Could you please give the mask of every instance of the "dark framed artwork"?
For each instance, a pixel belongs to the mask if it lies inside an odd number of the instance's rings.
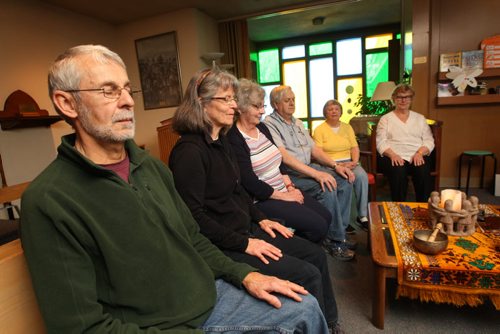
[[[144,109],[153,109],[177,106],[181,103],[182,91],[180,77],[180,69],[178,53],[176,31],[170,32],[139,39],[135,41],[136,50],[139,68],[142,92],[144,104]]]

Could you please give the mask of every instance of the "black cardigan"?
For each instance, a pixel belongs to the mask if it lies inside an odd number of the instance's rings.
[[[241,182],[243,186],[251,196],[260,201],[269,199],[274,191],[274,189],[264,181],[260,180],[253,170],[250,157],[250,150],[243,136],[238,129],[235,123],[227,135],[229,140],[235,153],[239,167],[241,176]],[[260,123],[256,126],[260,131],[263,134],[275,145],[270,132],[266,125],[264,123]],[[287,174],[283,162],[280,166],[280,170],[281,174]]]
[[[209,136],[198,134],[187,134],[181,136],[172,151],[169,160],[169,165],[173,173],[176,189],[192,212],[193,216],[200,226],[200,231],[216,245],[222,249],[244,252],[248,244],[248,239],[254,229],[259,227],[254,224],[266,218],[264,214],[256,208],[249,196],[241,185],[239,179],[239,169],[227,138],[222,133],[217,141],[213,141]]]

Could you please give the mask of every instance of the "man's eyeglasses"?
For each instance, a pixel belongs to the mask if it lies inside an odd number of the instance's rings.
[[[134,94],[139,93],[142,91],[140,90],[134,90],[130,87],[121,87],[115,86],[117,87],[109,87],[101,88],[89,89],[67,90],[65,90],[65,92],[74,93],[85,91],[94,91],[98,92],[99,91],[103,93],[104,97],[111,99],[116,100],[120,98],[123,90],[125,90],[133,97]]]
[[[405,100],[405,99],[409,100],[413,98],[413,95],[407,96],[399,96],[399,95],[395,97],[395,99],[400,100]]]
[[[228,105],[232,105],[230,104],[234,101],[236,104],[238,101],[237,97],[225,96],[227,97],[212,97],[207,99],[210,100],[217,100],[222,102]]]
[[[268,106],[266,105],[260,105],[252,104],[253,107],[259,110],[264,109]]]

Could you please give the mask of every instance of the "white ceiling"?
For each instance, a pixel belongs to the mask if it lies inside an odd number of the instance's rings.
[[[341,0],[319,1],[283,0],[232,0],[228,1],[192,0],[141,0],[140,2],[121,0],[39,0],[45,3],[114,24],[122,24],[185,8],[196,8],[219,21],[241,18],[248,18],[250,40],[257,42],[307,35],[399,23],[401,19],[401,9],[400,0]],[[316,26],[312,24],[312,19],[318,16],[325,17],[324,24]]]

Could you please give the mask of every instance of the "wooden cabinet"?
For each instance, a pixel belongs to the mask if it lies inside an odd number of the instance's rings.
[[[500,94],[489,94],[485,95],[469,95],[459,96],[441,97],[437,97],[437,105],[441,106],[448,105],[455,105],[478,104],[500,104]],[[500,85],[500,67],[495,69],[484,69],[482,74],[475,79],[479,81],[484,81],[488,82],[488,87],[496,87],[496,85]],[[438,75],[438,82],[452,81],[448,79],[445,72],[440,72]]]
[[[173,131],[172,126],[172,118],[165,120],[161,122],[161,126],[157,128],[159,148],[160,150],[160,159],[168,165],[170,152],[179,138],[179,135]]]

